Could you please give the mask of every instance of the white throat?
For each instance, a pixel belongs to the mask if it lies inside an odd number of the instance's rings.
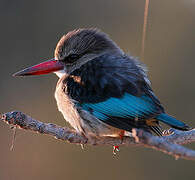
[[[61,70],[59,71],[53,72],[60,78],[65,75],[66,71],[65,73],[65,70]]]

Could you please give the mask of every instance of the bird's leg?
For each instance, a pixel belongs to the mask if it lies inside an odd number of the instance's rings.
[[[121,140],[121,145],[123,141],[123,139],[125,132],[124,130],[121,130],[119,134],[119,136]],[[113,154],[117,154],[115,153],[120,151],[119,146],[113,146]]]
[[[120,140],[121,138],[121,145],[123,141],[123,139],[125,132],[124,130],[121,130],[119,134]]]

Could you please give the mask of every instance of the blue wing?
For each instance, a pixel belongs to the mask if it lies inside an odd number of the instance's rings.
[[[140,127],[141,122],[143,126],[145,124],[143,120],[146,119],[154,117],[159,113],[159,109],[158,109],[153,101],[149,96],[145,95],[143,95],[139,97],[134,96],[128,93],[124,93],[124,94],[121,98],[111,97],[108,99],[104,101],[97,103],[83,103],[79,105],[85,110],[91,113],[97,118],[112,126],[126,130],[131,130],[133,126],[134,127]],[[135,120],[137,119],[138,121]],[[136,124],[137,121],[137,126]]]

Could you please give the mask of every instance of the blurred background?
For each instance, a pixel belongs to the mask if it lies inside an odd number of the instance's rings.
[[[8,112],[14,110],[19,110],[43,122],[51,122],[63,126],[67,125],[61,114],[57,110],[54,94],[57,78],[54,74],[37,77],[17,78],[11,77],[12,73],[45,60],[52,58],[56,44],[62,35],[73,29],[81,27],[96,27],[109,34],[112,39],[125,51],[134,56],[140,57],[143,19],[145,0],[105,0],[94,0],[76,1],[60,0],[56,1],[50,0],[34,1],[16,0],[0,0],[0,20],[1,24],[0,35],[0,112]],[[163,153],[140,147],[122,147],[120,152],[116,157],[112,153],[112,147],[102,146],[97,147],[87,146],[82,150],[80,146],[71,144],[56,140],[54,138],[20,130],[17,131],[14,151],[9,151],[13,133],[7,124],[0,123],[0,180],[66,179],[72,180],[81,179],[91,180],[110,179],[117,179],[172,180],[195,179],[195,163],[183,160],[177,160]],[[195,38],[195,0],[151,0],[150,4],[144,63],[149,67],[149,76],[152,82],[153,89],[169,113],[195,127],[194,109],[195,105],[195,83],[194,79],[195,69]],[[188,146],[195,149],[195,144]]]

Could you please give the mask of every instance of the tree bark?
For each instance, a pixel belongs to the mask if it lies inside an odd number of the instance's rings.
[[[161,137],[155,136],[141,129],[133,129],[132,133],[132,137],[126,136],[122,139],[115,137],[92,137],[86,138],[85,136],[78,133],[74,130],[69,128],[59,126],[55,124],[49,123],[44,123],[40,121],[36,120],[25,114],[21,112],[17,111],[9,112],[0,115],[0,120],[17,127],[22,129],[29,130],[43,134],[47,134],[52,136],[60,140],[67,141],[70,143],[82,144],[97,145],[102,145],[119,146],[123,145],[130,146],[143,146],[161,151],[165,153],[173,156],[178,159],[179,158],[190,160],[195,160],[195,151],[182,146],[179,144],[185,144],[190,143],[195,141],[195,129],[188,131],[182,131],[171,129],[171,134]]]

